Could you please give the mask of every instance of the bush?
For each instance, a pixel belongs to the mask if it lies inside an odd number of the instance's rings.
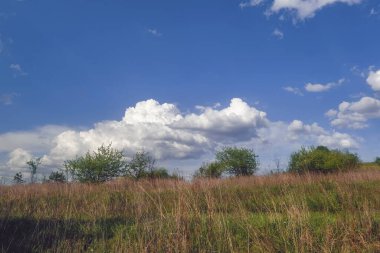
[[[122,171],[124,171],[127,164],[123,152],[115,149],[111,148],[111,145],[106,146],[102,145],[98,150],[92,153],[88,152],[83,156],[75,159],[66,161],[64,165],[66,169],[70,172],[74,180],[81,182],[91,183],[104,182],[109,180],[120,175]]]
[[[21,172],[17,172],[19,173],[16,173],[13,179],[13,182],[16,184],[21,184],[25,182],[23,179],[23,176]]]
[[[204,163],[198,170],[194,175],[195,178],[201,177],[216,178],[220,178],[223,173],[225,169],[224,169],[223,165],[217,162],[212,162],[210,163]]]
[[[51,174],[49,176],[49,181],[60,183],[62,183],[66,182],[67,179],[66,178],[65,174],[62,172],[59,171],[55,172],[51,172]]]
[[[257,171],[258,167],[258,159],[257,161],[258,156],[250,149],[244,148],[230,147],[226,147],[216,153],[216,160],[229,174],[237,176],[246,176],[253,175]]]
[[[142,152],[137,152],[133,157],[131,161],[127,164],[125,175],[131,177],[135,179],[139,179],[149,177],[149,175],[153,175],[153,171],[155,170],[155,159],[148,153],[144,151],[140,151]]]
[[[168,178],[176,179],[181,178],[177,175],[169,173],[166,168],[161,167],[159,168],[155,166],[155,160],[148,152],[142,151],[136,153],[128,163],[124,172],[123,175],[124,176],[130,177],[137,180],[145,178],[158,179],[156,178],[165,179],[170,179]]]
[[[380,166],[380,157],[376,157],[375,161],[375,165],[376,164]]]
[[[326,173],[331,172],[352,170],[353,169],[358,168],[360,161],[357,155],[348,152],[344,152],[339,150],[331,150],[323,146],[317,147],[312,147],[308,149],[304,148],[292,154],[290,160],[288,170],[291,172],[295,172],[299,173],[306,172],[317,172]]]

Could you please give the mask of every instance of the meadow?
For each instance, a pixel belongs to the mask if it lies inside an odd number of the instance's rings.
[[[53,183],[5,186],[0,186],[0,252],[215,252],[380,252],[380,170],[370,169],[361,169],[357,171],[325,175],[307,174],[301,175],[286,173],[263,176],[257,176],[222,179],[200,179],[189,182],[178,180],[118,180],[100,184],[69,183],[65,184]]]

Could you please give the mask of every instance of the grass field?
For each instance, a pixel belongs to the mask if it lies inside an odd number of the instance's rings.
[[[73,184],[44,184],[9,186],[0,186],[0,252],[201,252],[380,252],[380,170],[371,169],[341,174],[321,175],[301,175],[281,174],[266,176],[212,180],[200,180],[192,182],[170,180],[140,181],[136,182],[123,180],[97,185]]]

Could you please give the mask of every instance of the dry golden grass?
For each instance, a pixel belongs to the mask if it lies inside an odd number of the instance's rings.
[[[74,184],[53,184],[6,186],[0,186],[0,252],[81,252],[86,251],[93,252],[380,252],[380,171],[372,170],[361,170],[347,173],[324,175],[303,175],[283,174],[225,179],[206,179],[190,182],[171,180],[151,180],[141,181],[119,180],[100,185]]]

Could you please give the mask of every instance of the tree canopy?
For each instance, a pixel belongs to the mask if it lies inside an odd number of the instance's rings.
[[[302,148],[298,151],[293,153],[291,156],[288,168],[289,172],[295,172],[299,173],[306,172],[320,172],[325,173],[330,172],[351,170],[359,166],[360,161],[357,155],[346,151],[335,150],[331,150],[324,146],[317,146],[319,147]]]
[[[84,156],[78,157],[75,159],[66,161],[64,164],[65,168],[70,172],[74,179],[83,182],[93,183],[94,182],[104,182],[110,180],[111,178],[119,176],[121,171],[125,170],[127,163],[123,152],[112,148],[111,145],[106,146],[102,145],[95,151],[91,153],[87,152]]]
[[[41,164],[41,158],[35,158],[37,159],[32,159],[25,163],[28,165],[28,169],[30,170],[31,179],[31,183],[34,183],[35,181],[35,177],[37,170]]]
[[[216,153],[216,161],[222,165],[228,173],[237,176],[246,176],[253,175],[257,171],[258,167],[258,157],[253,150],[245,148],[231,147],[226,147]]]

